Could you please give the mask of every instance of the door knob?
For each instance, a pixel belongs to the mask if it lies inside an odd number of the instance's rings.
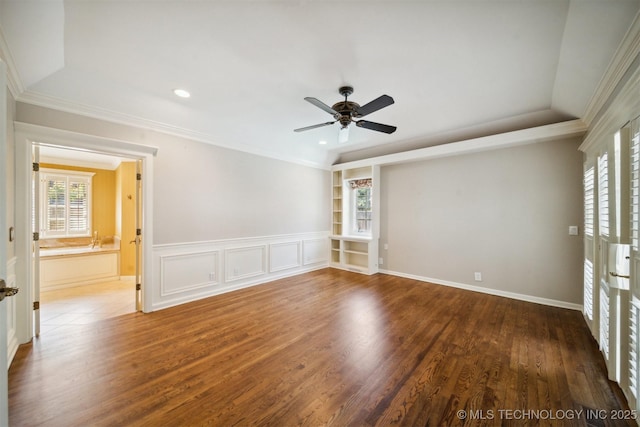
[[[0,301],[2,301],[5,297],[9,297],[14,295],[18,293],[19,289],[17,288],[12,288],[6,287],[6,282],[2,279],[0,279]]]

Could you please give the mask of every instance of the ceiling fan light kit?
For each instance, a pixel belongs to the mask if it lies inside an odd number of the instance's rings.
[[[344,97],[344,101],[339,101],[330,107],[318,99],[311,97],[304,97],[305,100],[317,107],[332,115],[335,120],[319,124],[296,129],[293,131],[300,132],[310,130],[331,125],[339,121],[341,127],[339,137],[339,143],[347,142],[348,138],[349,124],[354,123],[359,127],[389,134],[393,133],[397,128],[394,126],[363,120],[355,120],[388,106],[394,103],[393,98],[387,95],[383,95],[362,106],[352,101],[348,101],[348,97],[353,93],[354,89],[350,86],[343,86],[339,88],[339,93]]]

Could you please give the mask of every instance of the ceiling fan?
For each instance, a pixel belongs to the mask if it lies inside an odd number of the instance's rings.
[[[339,93],[344,96],[344,101],[337,102],[331,107],[325,104],[321,101],[312,97],[303,98],[310,103],[332,115],[335,120],[315,125],[294,129],[295,132],[300,132],[331,125],[339,121],[341,126],[339,138],[339,142],[346,142],[348,138],[349,125],[353,122],[359,127],[389,134],[395,132],[397,127],[364,120],[355,120],[388,106],[394,103],[393,98],[387,95],[383,95],[362,106],[354,102],[347,100],[348,96],[352,94],[354,90],[352,86],[344,86],[339,88]]]

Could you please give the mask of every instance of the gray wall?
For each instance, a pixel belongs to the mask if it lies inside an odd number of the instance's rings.
[[[309,232],[329,231],[330,172],[219,147],[204,143],[138,128],[117,124],[17,102],[17,121],[155,146],[159,148],[154,164],[154,244],[176,243]]]
[[[381,225],[380,256],[384,258],[383,269],[430,278],[573,303],[582,305],[582,155],[578,150],[580,138],[532,144],[519,147],[383,167],[381,171]],[[580,236],[568,236],[568,225],[580,225]],[[482,272],[483,282],[474,282],[474,272]],[[386,242],[389,250],[382,250]]]

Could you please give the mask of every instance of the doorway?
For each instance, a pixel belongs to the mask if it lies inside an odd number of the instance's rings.
[[[136,165],[136,191],[139,209],[135,213],[139,225],[136,230],[135,243],[137,254],[136,258],[139,276],[134,279],[139,312],[152,312],[151,292],[146,292],[145,285],[147,278],[151,283],[152,263],[152,228],[153,160],[158,148],[124,141],[16,122],[15,126],[16,154],[16,194],[33,194],[33,186],[32,155],[34,146],[46,146],[67,150],[68,152],[111,156],[133,161]],[[40,313],[38,297],[40,280],[33,275],[38,272],[32,267],[40,261],[32,255],[40,253],[32,247],[38,243],[33,238],[33,212],[37,203],[30,197],[16,199],[16,244],[17,261],[16,274],[20,282],[25,284],[21,298],[17,303],[17,335],[20,343],[27,343],[35,336]],[[120,243],[129,245],[129,241]]]
[[[39,282],[39,294],[33,291],[40,307],[33,325],[37,336],[55,331],[73,330],[77,326],[137,311],[136,268],[139,264],[136,235],[139,198],[136,189],[137,160],[87,151],[33,143],[33,161],[40,166],[34,169],[33,178],[34,229],[40,234],[34,249],[34,280]]]

